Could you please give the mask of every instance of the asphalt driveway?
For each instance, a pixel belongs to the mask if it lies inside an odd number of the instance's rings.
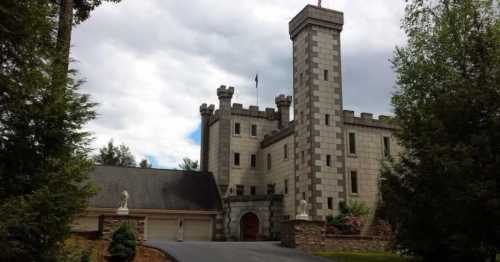
[[[199,242],[195,241],[179,242],[161,242],[147,241],[146,245],[155,247],[165,251],[179,262],[325,262],[330,261],[325,259],[309,255],[293,249],[281,247],[278,242]]]

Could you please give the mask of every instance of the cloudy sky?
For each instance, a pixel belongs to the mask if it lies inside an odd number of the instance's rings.
[[[72,56],[77,60],[73,65],[87,82],[83,88],[84,92],[90,93],[99,105],[97,109],[99,116],[86,127],[95,135],[94,148],[100,147],[110,140],[128,145],[137,159],[149,158],[156,167],[175,168],[183,157],[199,159],[199,105],[204,102],[217,104],[216,89],[221,84],[236,86],[234,102],[243,103],[245,107],[256,102],[256,97],[253,78],[258,71],[260,82],[260,107],[272,107],[274,96],[280,93],[292,94],[292,57],[291,42],[288,35],[288,21],[307,4],[316,4],[315,0],[124,0],[119,4],[105,4],[95,11],[89,20],[74,29]],[[404,8],[404,0],[323,0],[323,6],[344,12],[345,25],[342,34],[342,47],[344,102],[345,109],[382,114],[390,114],[390,96],[394,86],[394,76],[389,61],[395,46],[404,44],[404,36],[399,27]]]

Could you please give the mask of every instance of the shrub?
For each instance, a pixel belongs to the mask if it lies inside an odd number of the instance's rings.
[[[343,234],[359,234],[363,225],[362,218],[368,214],[369,214],[369,209],[364,203],[354,200],[347,202],[339,202],[339,208],[340,214],[336,216],[331,215],[326,217],[327,224],[334,226],[337,231]]]
[[[130,261],[134,258],[136,250],[136,236],[134,231],[131,225],[127,223],[124,223],[113,233],[112,240],[108,248],[108,252],[110,253],[112,261]]]

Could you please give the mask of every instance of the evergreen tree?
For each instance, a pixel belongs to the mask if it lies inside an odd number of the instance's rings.
[[[57,6],[49,1],[39,0],[2,0],[0,5],[0,195],[0,248],[3,261],[55,261],[63,240],[68,235],[70,222],[86,207],[87,200],[94,191],[86,178],[92,167],[92,162],[87,156],[88,152],[89,134],[81,131],[82,126],[95,117],[94,103],[90,102],[89,96],[78,92],[79,82],[74,81],[71,74],[64,83],[53,83],[50,77],[54,70],[52,65],[58,52],[54,32],[56,28]]]
[[[179,168],[182,170],[190,171],[194,171],[198,170],[198,161],[194,161],[186,157],[187,158],[183,158],[183,163],[179,164]]]
[[[147,159],[144,159],[140,162],[139,167],[144,168],[152,168],[152,164],[150,163],[149,162]]]
[[[99,150],[99,154],[94,157],[94,159],[98,164],[115,166],[130,167],[136,167],[136,162],[134,157],[130,151],[129,147],[122,144],[118,146],[114,146],[113,142],[114,141],[110,140],[107,145],[108,146],[103,147]]]
[[[406,47],[396,49],[393,64],[398,76],[396,92],[392,100],[400,129],[395,134],[406,150],[396,162],[389,163],[383,170],[382,192],[384,213],[396,230],[396,247],[404,253],[421,257],[426,261],[494,261],[496,249],[500,246],[500,202],[498,198],[500,168],[500,1],[490,0],[481,1],[469,0],[413,0],[408,2],[403,26],[408,38]]]

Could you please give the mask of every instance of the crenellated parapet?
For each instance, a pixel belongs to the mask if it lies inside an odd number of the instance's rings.
[[[277,106],[280,120],[279,123],[279,128],[285,128],[289,125],[290,119],[290,107],[292,103],[292,96],[286,96],[282,94],[275,98],[275,102]]]
[[[227,99],[231,100],[233,95],[234,95],[234,87],[231,86],[227,87],[225,85],[221,85],[217,90],[217,95],[219,99]]]
[[[292,102],[292,96],[286,96],[282,94],[275,98],[275,102],[278,108],[283,107],[290,107]]]
[[[214,109],[215,111],[215,106],[213,104],[209,105],[208,105],[205,103],[203,103],[200,107],[200,112],[201,116],[209,116],[213,115]]]
[[[243,107],[243,105],[238,103],[234,103],[232,106],[231,111],[232,115],[244,116],[248,117],[261,118],[269,120],[275,120],[279,119],[279,115],[277,113],[274,108],[266,108],[265,111],[260,111],[258,106],[252,105],[247,109]]]
[[[362,112],[359,117],[355,116],[355,112],[350,110],[343,110],[344,123],[348,125],[355,125],[368,127],[388,129],[397,129],[397,125],[394,122],[392,117],[383,115],[380,115],[377,119],[373,117],[373,114],[371,113]]]

